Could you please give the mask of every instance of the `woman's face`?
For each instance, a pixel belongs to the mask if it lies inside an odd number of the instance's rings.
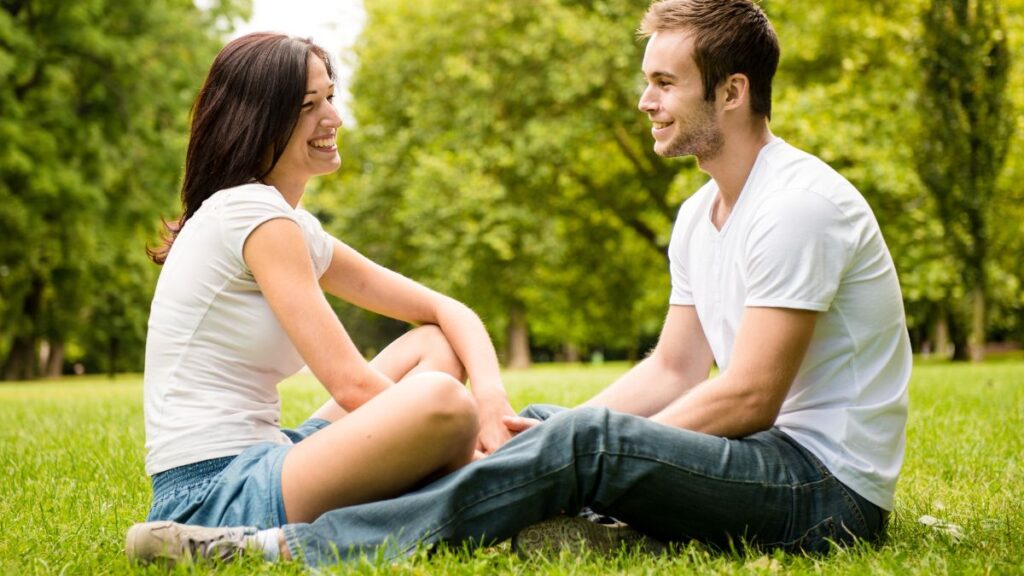
[[[334,95],[334,84],[329,77],[324,61],[311,53],[307,63],[307,87],[298,121],[283,153],[274,168],[264,180],[284,191],[285,187],[304,186],[310,177],[333,172],[340,167],[340,159],[336,145],[337,131],[342,126],[342,121],[333,103]]]

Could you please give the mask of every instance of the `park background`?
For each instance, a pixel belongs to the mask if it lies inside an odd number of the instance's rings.
[[[354,47],[339,59],[352,74],[339,173],[316,180],[304,202],[331,233],[377,261],[469,304],[484,318],[508,368],[526,367],[533,360],[639,359],[656,340],[669,295],[666,249],[677,206],[706,180],[692,159],[662,159],[653,154],[648,119],[636,110],[643,45],[633,34],[646,3],[627,0],[373,0],[365,3],[365,26]],[[0,12],[0,377],[14,381],[65,373],[141,371],[149,305],[159,268],[147,261],[145,248],[158,242],[162,219],[176,219],[190,106],[214,54],[252,11],[246,0],[203,1],[201,8],[190,0],[2,0]],[[1024,0],[885,0],[874,2],[763,0],[784,49],[774,91],[773,131],[792,144],[820,156],[854,183],[872,204],[899,270],[912,342],[919,354],[977,359],[993,347],[1014,350],[1024,337],[1024,202],[1024,56]],[[334,302],[355,342],[370,356],[407,327]]]
[[[508,367],[535,366],[502,374],[513,405],[579,403],[626,371],[655,341],[668,300],[666,248],[677,206],[705,180],[691,159],[664,160],[652,154],[648,120],[634,108],[642,86],[639,68],[643,45],[632,34],[647,0],[365,0],[365,24],[353,51],[337,54],[351,92],[344,105],[343,169],[315,183],[305,203],[338,238],[407,275],[466,301],[484,317]],[[666,557],[567,555],[523,561],[502,545],[469,553],[450,551],[391,565],[378,559],[326,572],[373,574],[899,574],[1024,574],[1024,433],[1024,295],[1024,229],[1024,0],[883,0],[866,3],[831,0],[763,0],[783,45],[771,128],[791,143],[822,157],[848,177],[873,205],[900,273],[915,357],[906,455],[887,541],[878,547],[860,545],[821,557],[750,550],[718,551],[690,542]],[[125,530],[145,517],[151,494],[143,468],[142,365],[149,303],[159,269],[145,258],[145,247],[158,241],[161,218],[176,219],[190,105],[217,50],[271,0],[181,0],[0,0],[0,379],[0,416],[0,574],[159,574],[129,565],[122,552]],[[281,383],[283,425],[294,426],[328,397],[312,375],[300,374]],[[334,302],[341,319],[367,355],[407,328]],[[254,558],[241,564],[183,569],[177,573],[304,574],[299,564],[263,565]],[[291,11],[307,10],[305,1],[287,0]],[[87,375],[41,379],[78,370]]]

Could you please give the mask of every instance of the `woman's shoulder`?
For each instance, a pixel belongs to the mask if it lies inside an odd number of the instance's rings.
[[[293,209],[275,188],[258,182],[252,182],[220,190],[209,198],[223,209],[250,209],[263,207],[278,212],[292,213]]]
[[[216,223],[217,228],[234,244],[243,242],[252,230],[264,222],[276,218],[283,218],[299,222],[294,210],[275,188],[258,183],[254,182],[220,190],[209,197],[193,218],[198,222]]]

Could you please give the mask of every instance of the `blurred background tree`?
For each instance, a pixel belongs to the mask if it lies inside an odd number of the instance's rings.
[[[963,294],[945,310],[952,321],[955,349],[958,357],[982,360],[986,343],[988,286],[992,237],[993,201],[998,194],[996,184],[1003,169],[1014,128],[1012,106],[1007,89],[1011,58],[1000,6],[996,0],[934,0],[923,14],[924,32],[921,55],[924,84],[918,99],[922,116],[922,136],[916,151],[916,168],[922,181],[935,200],[936,210]]]
[[[0,234],[0,374],[4,379],[28,379],[43,373],[58,374],[67,363],[80,362],[90,370],[137,370],[141,365],[146,320],[157,268],[146,261],[144,247],[154,239],[160,216],[174,214],[191,103],[208,66],[222,43],[219,25],[227,18],[245,14],[246,5],[232,0],[216,3],[208,10],[198,10],[191,0],[83,0],[72,2],[37,0],[1,0],[0,9]]]
[[[637,110],[643,44],[633,33],[647,3],[627,0],[532,0],[528,2],[373,0],[354,60],[358,64],[351,93],[355,122],[342,133],[343,169],[317,182],[306,203],[335,235],[385,265],[469,303],[484,317],[509,366],[525,366],[532,360],[640,357],[657,338],[668,297],[666,246],[678,205],[707,179],[690,159],[663,160],[652,153],[648,119]],[[190,0],[57,2],[0,0],[0,365],[9,379],[68,370],[76,362],[90,370],[140,370],[148,305],[158,268],[146,262],[142,246],[155,240],[160,216],[174,217],[191,101],[226,32],[224,21],[247,12],[246,2],[225,0],[199,11]],[[1024,258],[1024,119],[1024,66],[1020,57],[1024,35],[1024,0],[880,0],[872,3],[762,1],[780,36],[783,53],[775,91],[772,127],[778,135],[834,165],[864,193],[874,209],[900,272],[912,341],[918,352],[966,355],[970,305],[983,295],[982,337],[998,343],[1024,340]],[[337,302],[336,309],[358,344],[370,355],[407,328]],[[964,98],[986,86],[997,88],[984,123],[965,122]],[[963,79],[940,83],[942,65]],[[964,144],[991,151],[975,156],[962,152]],[[964,226],[972,209],[983,227]],[[956,20],[968,8],[980,16]]]
[[[533,356],[573,358],[586,351],[606,349],[634,358],[655,340],[668,293],[663,254],[677,205],[705,181],[690,159],[664,161],[651,153],[648,122],[634,107],[641,87],[639,69],[643,46],[632,34],[645,6],[630,2],[549,0],[498,6],[485,2],[451,3],[384,0],[370,4],[369,22],[357,51],[358,68],[353,91],[357,124],[346,133],[346,166],[311,202],[339,236],[378,259],[474,305],[493,328],[513,367],[527,345],[514,339],[528,333]],[[875,208],[901,275],[913,342],[918,351],[947,353],[951,332],[960,353],[966,350],[950,314],[968,295],[936,201],[917,174],[924,126],[938,124],[920,103],[927,89],[921,65],[937,46],[920,43],[929,0],[883,1],[863,4],[826,0],[811,4],[764,0],[763,5],[779,32],[784,54],[776,84],[773,130],[791,143],[821,156],[854,182]],[[999,338],[1020,339],[1020,265],[1012,258],[1012,266],[998,266],[999,281],[986,288],[1002,309]],[[993,189],[989,206],[1004,206],[1014,187],[1009,181]],[[999,231],[1001,248],[1019,245],[1020,228]],[[341,316],[366,323],[367,316],[339,305]],[[1010,104],[998,118],[1009,127],[1016,118]],[[1021,21],[1011,17],[1003,37],[1021,29]],[[1021,101],[1018,82],[1007,94]]]
[[[679,197],[672,190],[680,168],[655,156],[647,139],[649,124],[635,108],[642,46],[634,40],[633,26],[644,10],[633,2],[561,2],[554,0],[509,3],[469,0],[457,4],[441,0],[368,3],[369,23],[358,51],[359,67],[352,87],[356,125],[345,137],[347,162],[341,175],[322,186],[341,193],[321,194],[311,203],[336,234],[374,258],[473,305],[493,329],[510,367],[528,366],[531,348],[543,347],[552,356],[574,358],[587,350],[607,347],[636,353],[637,343],[657,330],[667,289],[665,250]]]

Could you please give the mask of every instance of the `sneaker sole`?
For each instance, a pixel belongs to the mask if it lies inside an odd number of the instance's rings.
[[[625,524],[611,525],[599,524],[580,517],[556,517],[533,525],[521,531],[513,538],[512,545],[513,550],[522,557],[540,554],[559,554],[563,549],[575,555],[588,552],[606,555],[625,549],[638,549],[645,553],[656,554],[665,551],[665,544],[646,536]]]

